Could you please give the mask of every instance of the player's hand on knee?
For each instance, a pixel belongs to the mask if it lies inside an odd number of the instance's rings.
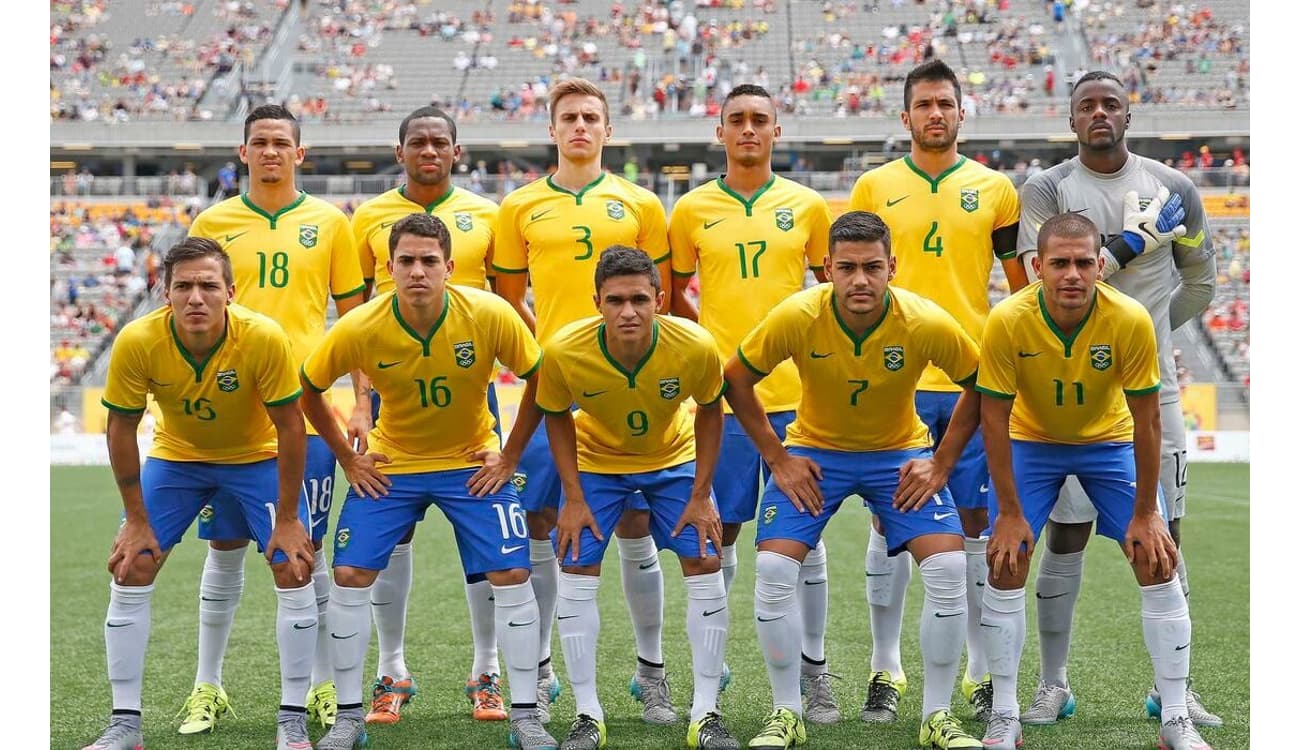
[[[911,459],[900,468],[899,474],[900,480],[893,499],[894,508],[903,512],[913,511],[919,509],[942,489],[946,483],[948,473],[931,459]]]
[[[114,540],[107,563],[107,569],[112,574],[114,581],[120,585],[125,584],[130,571],[138,556],[145,552],[150,553],[155,566],[161,564],[162,552],[148,521],[133,521],[128,519],[120,528]]]
[[[501,452],[485,450],[476,453],[471,457],[473,461],[481,461],[482,465],[468,481],[466,485],[472,495],[480,497],[498,493],[505,484],[511,480],[517,467],[517,463],[509,460]]]
[[[697,533],[700,559],[708,556],[708,543],[712,541],[715,550],[722,550],[722,528],[719,515],[711,499],[707,494],[702,497],[694,497],[687,503],[681,516],[672,533],[675,539],[687,525],[693,526]]]
[[[292,521],[275,523],[270,538],[266,546],[265,553],[268,563],[272,562],[276,551],[282,551],[288,559],[289,570],[294,580],[300,583],[306,581],[313,571],[315,553],[312,541],[300,519],[296,518]]]
[[[559,514],[556,525],[557,539],[557,557],[563,565],[566,549],[572,548],[572,562],[576,564],[580,554],[580,537],[583,529],[589,529],[596,540],[604,542],[603,533],[585,501],[580,499],[575,503],[573,496],[568,496]]]
[[[822,477],[820,466],[810,458],[802,456],[793,456],[786,452],[784,458],[771,464],[772,476],[778,487],[785,493],[797,510],[809,513],[814,516],[819,515],[824,505],[824,501],[819,484]]]
[[[1136,191],[1129,191],[1124,198],[1124,222],[1122,237],[1135,256],[1153,250],[1161,245],[1186,235],[1186,227],[1182,224],[1186,216],[1181,194],[1174,194],[1171,199],[1168,188],[1161,186],[1157,194],[1146,207],[1142,208]]]
[[[1034,537],[1032,529],[1023,515],[1004,515],[998,516],[994,524],[992,534],[987,544],[987,560],[992,579],[1000,579],[1005,571],[1014,577],[1020,576],[1021,550],[1023,546],[1025,562],[1032,555],[1034,546]]]
[[[1157,513],[1135,515],[1128,527],[1124,542],[1125,551],[1130,563],[1135,566],[1142,562],[1146,562],[1148,575],[1159,580],[1169,580],[1175,574],[1178,556],[1178,550],[1171,537],[1165,520]],[[1146,560],[1139,560],[1139,546],[1141,555]]]
[[[387,495],[387,488],[393,483],[379,470],[377,465],[391,463],[390,459],[385,454],[375,453],[357,454],[342,462],[348,481],[358,494],[376,499]]]

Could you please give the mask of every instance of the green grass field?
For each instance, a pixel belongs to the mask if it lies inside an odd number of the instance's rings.
[[[171,720],[192,685],[196,659],[197,587],[205,548],[190,533],[170,559],[154,593],[152,633],[145,674],[144,725],[149,750],[272,747],[279,688],[274,629],[275,602],[270,574],[252,551],[244,598],[236,619],[223,678],[239,718],[225,720],[213,737],[180,737]],[[110,708],[102,632],[109,580],[104,565],[121,506],[107,468],[52,468],[51,473],[50,747],[77,749],[98,736]],[[1194,675],[1209,708],[1225,717],[1225,727],[1203,733],[1218,750],[1249,747],[1249,465],[1192,465],[1190,515],[1182,527],[1193,591]],[[1151,681],[1151,665],[1143,645],[1136,585],[1119,549],[1109,541],[1095,540],[1089,549],[1071,659],[1071,683],[1080,704],[1077,715],[1055,727],[1026,728],[1026,748],[1151,748],[1159,728],[1140,708]],[[421,690],[399,724],[371,732],[372,748],[506,747],[506,725],[472,722],[462,690],[472,653],[461,577],[450,529],[441,515],[432,512],[415,537],[416,586],[411,599],[406,655]],[[831,608],[826,650],[845,721],[833,727],[809,726],[810,747],[914,748],[919,724],[921,663],[917,643],[920,577],[914,575],[904,636],[904,666],[912,682],[895,726],[865,725],[856,718],[865,695],[870,646],[863,571],[868,512],[847,504],[829,525]],[[656,727],[641,723],[639,707],[626,692],[635,649],[618,579],[617,552],[611,545],[601,595],[600,681],[612,748],[684,747],[686,726]],[[732,596],[733,613],[728,658],[734,678],[722,704],[730,728],[744,742],[756,732],[770,707],[770,692],[752,621],[753,556],[743,553]],[[665,653],[679,713],[688,712],[691,672],[684,622],[684,594],[677,566],[665,560]],[[1033,605],[1020,682],[1021,704],[1031,701],[1038,661]],[[549,728],[561,738],[573,716],[573,703],[566,685]],[[564,669],[557,637],[554,660],[563,680]],[[957,693],[954,705],[962,718],[970,716]],[[753,539],[750,525],[740,547]],[[372,636],[369,670],[375,662]],[[978,737],[984,728],[968,725]]]

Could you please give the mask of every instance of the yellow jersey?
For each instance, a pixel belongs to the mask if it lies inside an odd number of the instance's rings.
[[[363,371],[381,397],[381,415],[368,437],[370,450],[387,455],[393,462],[380,467],[385,473],[404,474],[460,469],[482,464],[472,456],[481,450],[500,450],[500,442],[493,429],[494,420],[487,407],[487,390],[498,359],[526,379],[536,371],[542,353],[522,320],[508,303],[490,292],[451,285],[445,289],[443,314],[427,337],[421,336],[401,317],[396,293],[381,294],[340,319],[301,366],[307,385],[321,393],[330,387],[337,378],[354,369]]]
[[[226,329],[221,339],[201,361],[189,355],[177,335],[172,308],[166,305],[123,326],[113,343],[102,405],[117,412],[136,415],[144,412],[148,393],[152,393],[163,418],[157,424],[149,456],[170,461],[245,464],[277,456],[277,432],[264,407],[293,403],[301,393],[290,343],[284,331],[272,320],[236,304],[226,307]]]
[[[685,278],[700,273],[700,324],[714,336],[722,351],[733,352],[750,330],[778,303],[803,289],[807,267],[821,268],[827,253],[831,215],[826,200],[813,190],[775,175],[748,201],[729,188],[721,177],[687,193],[675,204],[669,225],[673,275]],[[798,405],[800,390],[797,371],[793,363],[781,363],[758,387],[759,398],[769,412],[790,411]]]
[[[451,238],[451,256],[455,265],[450,283],[490,290],[488,268],[493,250],[498,207],[495,202],[469,191],[453,187],[441,198],[425,207],[406,198],[403,185],[363,202],[353,213],[352,229],[364,279],[374,281],[375,295],[394,291],[394,284],[387,267],[391,229],[397,221],[412,213],[424,212],[439,217],[448,228]]]
[[[849,201],[849,209],[878,213],[891,231],[892,254],[897,258],[897,272],[890,287],[911,290],[936,302],[958,320],[966,333],[978,341],[989,313],[989,281],[995,255],[992,239],[993,231],[1016,224],[1019,219],[1019,196],[1007,176],[961,156],[953,167],[933,179],[914,165],[909,155],[863,174],[856,182]],[[957,391],[961,388],[934,368],[927,369],[918,388],[928,391]],[[1016,258],[1012,250],[1002,260]]]
[[[607,352],[603,318],[597,316],[566,325],[547,343],[538,381],[537,406],[547,413],[563,413],[575,402],[580,408],[575,414],[579,470],[599,474],[640,473],[679,465],[695,459],[693,416],[684,403],[690,397],[700,404],[715,404],[725,391],[721,357],[710,334],[697,324],[681,318],[655,316],[651,348],[633,370],[627,370]]]
[[[1133,441],[1133,422],[1125,397],[1159,392],[1160,380],[1154,325],[1146,307],[1107,284],[1097,282],[1095,302],[1071,335],[1064,334],[1048,316],[1040,281],[1027,286],[994,308],[983,337],[983,357],[976,388],[987,396],[1015,400],[1010,417],[1010,435],[1012,439],[1070,445]]]
[[[860,337],[854,335],[843,322],[835,305],[833,285],[827,282],[800,292],[778,305],[745,339],[737,352],[741,362],[757,375],[766,375],[787,358],[795,361],[803,391],[794,422],[787,429],[786,445],[855,452],[897,450],[930,446],[932,442],[927,428],[915,411],[915,393],[924,368],[935,364],[958,383],[972,383],[979,364],[978,345],[947,312],[929,300],[903,289],[887,289],[883,317]]]
[[[657,195],[618,176],[606,172],[575,194],[556,185],[550,177],[542,178],[512,192],[501,202],[493,267],[497,273],[530,273],[534,294],[537,340],[544,345],[564,325],[593,315],[595,290],[594,273],[600,254],[611,245],[619,244],[643,249],[657,264],[669,258],[665,210]]]

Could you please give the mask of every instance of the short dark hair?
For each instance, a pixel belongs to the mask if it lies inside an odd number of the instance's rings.
[[[1075,94],[1083,84],[1094,81],[1107,81],[1112,82],[1123,91],[1124,83],[1114,74],[1104,70],[1094,70],[1086,73],[1078,78],[1075,82],[1071,92],[1071,102],[1073,103]],[[1121,97],[1125,107],[1129,107],[1127,97]]]
[[[828,252],[833,255],[837,242],[882,242],[887,256],[891,253],[891,236],[889,228],[877,214],[864,211],[849,211],[835,220],[830,229]]]
[[[400,238],[405,235],[413,235],[437,240],[443,252],[444,261],[452,259],[452,245],[450,233],[444,222],[439,217],[423,212],[409,214],[394,224],[388,241],[390,258],[394,257]]]
[[[1096,225],[1089,219],[1080,213],[1072,212],[1066,212],[1052,217],[1042,224],[1037,239],[1037,251],[1040,255],[1046,250],[1049,240],[1057,237],[1074,239],[1087,237],[1092,239],[1094,253],[1100,254],[1100,234]]]
[[[646,275],[657,294],[661,289],[660,276],[654,262],[646,252],[638,248],[622,245],[611,245],[601,253],[595,271],[595,286],[598,294],[604,282],[611,277],[633,275]]]
[[[412,112],[403,119],[399,126],[399,143],[404,144],[408,128],[411,122],[425,118],[438,118],[444,120],[448,125],[453,145],[457,142],[457,127],[453,118],[442,109],[432,106],[422,106]]]
[[[719,117],[726,108],[728,103],[734,99],[743,96],[755,96],[767,99],[771,102],[772,98],[771,94],[763,87],[755,84],[739,84],[731,89],[724,98],[719,109]],[[773,109],[776,110],[775,104],[773,101]]]
[[[259,120],[286,120],[292,124],[294,143],[296,147],[300,142],[300,126],[298,120],[289,110],[282,106],[274,104],[265,104],[257,107],[249,113],[244,122],[244,142],[248,142],[252,124]]]
[[[215,259],[222,265],[222,276],[227,286],[233,285],[233,272],[230,257],[216,240],[204,237],[190,236],[170,248],[166,253],[162,262],[164,282],[165,287],[170,287],[174,269],[177,264],[206,257]]]
[[[956,98],[960,106],[962,96],[959,79],[951,68],[941,60],[936,58],[921,64],[907,74],[904,84],[904,110],[910,110],[913,88],[916,83],[922,81],[932,82],[947,81],[953,85]]]

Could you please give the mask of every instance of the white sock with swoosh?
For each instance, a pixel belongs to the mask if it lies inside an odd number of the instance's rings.
[[[358,705],[362,702],[362,672],[369,642],[370,628],[370,603],[373,586],[352,588],[340,586],[336,581],[332,587],[327,618],[329,626],[328,631],[319,635],[330,639],[338,701],[339,706]]]
[[[512,705],[536,705],[540,618],[536,599],[531,583],[527,581],[519,584],[499,586],[488,584],[495,602],[494,613],[495,629],[504,652]]]

